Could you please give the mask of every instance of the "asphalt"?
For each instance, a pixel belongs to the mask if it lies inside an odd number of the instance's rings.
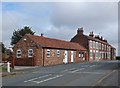
[[[101,61],[97,62],[93,62],[77,63],[76,63],[60,65],[51,66],[43,67],[35,67],[23,69],[16,70],[12,71],[15,72],[22,73],[17,75],[7,76],[2,78],[2,85],[5,86],[92,86],[90,87],[99,86],[119,86],[120,83],[119,78],[119,72],[118,72],[120,67],[119,64],[120,62],[116,61]]]

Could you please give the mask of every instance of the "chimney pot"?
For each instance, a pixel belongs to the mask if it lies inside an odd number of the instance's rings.
[[[42,38],[43,37],[43,33],[41,33]]]
[[[83,34],[84,30],[83,32],[83,27],[79,28],[78,27],[77,34],[81,34],[79,35]]]
[[[94,36],[93,32],[90,32],[89,36],[94,37]]]

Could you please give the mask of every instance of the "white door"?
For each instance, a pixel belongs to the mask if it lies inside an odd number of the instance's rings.
[[[74,62],[74,53],[75,52],[71,51],[71,62]]]
[[[67,51],[65,49],[64,56],[64,60],[63,61],[65,64],[68,63],[68,58]]]

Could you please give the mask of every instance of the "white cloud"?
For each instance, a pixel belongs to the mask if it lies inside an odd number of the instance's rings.
[[[53,3],[32,3],[26,2],[28,3],[21,3],[23,2],[19,3],[21,7],[20,9],[12,11],[4,11],[3,14],[3,39],[6,45],[9,46],[10,44],[10,40],[13,30],[19,29],[26,25],[32,27],[33,31],[35,31],[37,35],[40,35],[40,33],[44,33],[44,36],[61,39],[64,40],[70,40],[76,33],[77,28],[79,27],[83,27],[86,29],[84,30],[86,34],[89,34],[90,31],[94,31],[96,35],[97,34],[100,34],[99,33],[112,44],[117,48],[118,38],[118,34],[117,36],[118,30],[118,10],[117,6],[118,4],[114,2],[110,3],[109,2],[103,3],[105,2],[97,3],[93,2],[89,3],[81,2],[83,3],[57,3],[59,2]]]

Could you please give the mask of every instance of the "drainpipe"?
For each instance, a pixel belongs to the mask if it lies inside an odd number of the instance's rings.
[[[44,48],[42,48],[42,63],[44,67]]]

